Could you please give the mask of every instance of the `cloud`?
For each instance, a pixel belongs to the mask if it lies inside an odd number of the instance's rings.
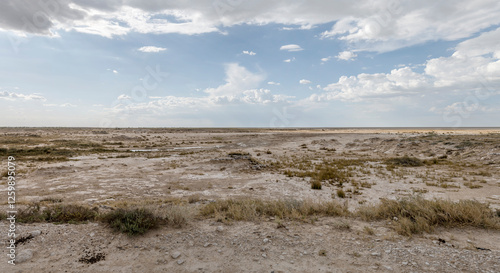
[[[73,107],[77,107],[76,105],[69,103],[65,103],[61,104],[43,104],[43,106],[48,107],[59,107],[64,108]]]
[[[256,55],[256,53],[252,51],[244,51],[241,53],[252,56]]]
[[[290,59],[286,59],[282,62],[289,63],[295,61],[295,57],[294,57]]]
[[[233,1],[208,1],[202,0],[180,1],[162,1],[114,0],[106,1],[84,0],[2,0],[0,4],[0,29],[17,32],[21,34],[30,33],[42,35],[56,35],[57,30],[74,31],[104,36],[110,38],[134,33],[151,33],[155,34],[174,33],[190,35],[214,32],[222,32],[223,28],[244,24],[257,25],[280,24],[284,25],[283,29],[296,29],[309,30],[321,24],[332,23],[332,27],[319,36],[324,39],[337,39],[345,42],[351,50],[384,52],[429,41],[442,40],[456,40],[469,37],[481,30],[500,24],[500,6],[496,0],[484,0],[472,1],[462,0],[437,2],[429,0],[411,1],[379,0],[375,6],[371,0],[362,0],[352,3],[341,0],[329,1],[306,1],[290,3],[285,0],[251,2]]]
[[[270,81],[266,84],[270,85],[274,85],[278,86],[281,84],[276,82]]]
[[[257,88],[264,79],[264,75],[250,72],[245,68],[236,63],[231,63],[226,65],[226,83],[218,87],[214,88],[209,88],[204,91],[212,96],[235,96],[243,93],[245,90]]]
[[[332,57],[331,56],[327,56],[329,57],[321,58],[322,63],[323,62],[326,62],[330,60]]]
[[[140,48],[137,50],[143,52],[148,53],[156,53],[167,50],[168,49],[160,47],[152,46],[144,46]]]
[[[354,101],[371,100],[402,97],[412,97],[424,95],[428,93],[439,94],[447,93],[452,94],[472,92],[478,94],[477,98],[486,98],[497,94],[500,87],[500,50],[494,41],[500,40],[500,28],[482,34],[477,37],[462,42],[457,45],[452,56],[429,59],[424,65],[423,72],[419,73],[407,66],[392,70],[388,73],[378,73],[370,74],[362,73],[356,76],[341,76],[337,82],[330,84],[323,88],[324,93],[314,94],[308,99],[314,101],[324,101],[333,100]]]
[[[311,83],[312,82],[306,79],[302,79],[298,82],[301,84],[306,85]]]
[[[46,101],[46,97],[45,99],[43,96],[36,94],[27,94],[29,95],[24,94],[11,92],[5,91],[0,91],[0,99],[8,100],[12,101],[19,100],[31,100],[42,101]]]
[[[284,45],[280,47],[280,50],[285,50],[291,52],[295,52],[304,50],[298,45],[294,44],[290,44],[288,45]]]
[[[343,60],[347,61],[352,60],[358,56],[353,52],[351,51],[344,51],[342,52],[341,52],[335,57],[339,60]]]

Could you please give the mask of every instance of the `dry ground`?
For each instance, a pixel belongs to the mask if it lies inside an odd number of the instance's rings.
[[[0,264],[0,272],[3,268],[27,272],[36,267],[38,272],[246,272],[369,272],[373,271],[418,272],[430,271],[441,272],[494,272],[499,268],[500,231],[469,229],[438,229],[433,233],[409,238],[398,235],[384,222],[363,222],[358,219],[323,217],[308,222],[286,221],[280,229],[275,218],[254,222],[217,221],[198,217],[196,212],[199,207],[219,199],[244,198],[329,201],[333,199],[346,204],[351,212],[363,205],[379,203],[381,198],[393,199],[416,195],[429,199],[435,198],[455,200],[473,199],[490,204],[491,209],[500,209],[500,130],[496,129],[313,129],[281,130],[259,129],[76,129],[0,128],[0,156],[14,155],[17,163],[17,207],[45,200],[86,205],[105,211],[129,203],[137,204],[146,203],[162,204],[183,201],[189,220],[187,225],[180,229],[164,227],[136,238],[114,233],[100,223],[74,225],[41,223],[19,225],[19,234],[26,235],[36,230],[34,238],[18,247],[18,251],[33,250],[33,258],[12,268],[8,266],[6,257]],[[423,166],[409,167],[392,164],[386,160],[405,156],[414,157],[422,161]],[[86,252],[105,254],[104,260],[91,264],[79,262]],[[6,174],[2,172],[2,210],[7,209]],[[0,221],[2,243],[7,239],[7,222]],[[311,189],[311,181],[321,182],[321,190]],[[339,198],[338,190],[345,192],[345,198]],[[175,259],[170,256],[179,251],[181,256]],[[322,171],[325,176],[315,176]]]

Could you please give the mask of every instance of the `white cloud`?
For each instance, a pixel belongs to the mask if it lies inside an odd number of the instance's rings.
[[[339,60],[343,60],[347,61],[352,60],[358,56],[353,52],[351,51],[342,51],[335,57]]]
[[[294,57],[290,59],[286,59],[282,62],[288,63],[292,63],[291,62],[295,61],[295,57]]]
[[[498,57],[500,50],[495,41],[500,40],[500,28],[484,33],[477,37],[462,42],[455,47],[455,52],[449,57],[441,57],[428,60],[424,66],[424,71],[420,74],[407,66],[393,70],[389,73],[380,73],[370,74],[362,73],[356,76],[342,76],[338,81],[323,88],[326,92],[312,95],[309,99],[313,101],[338,100],[360,101],[370,99],[420,96],[430,92],[437,93],[447,92],[451,94],[471,92],[479,92],[477,96],[485,98],[499,93],[500,83],[500,61]]]
[[[115,74],[116,74],[120,73],[116,70],[113,70],[111,71]]]
[[[290,44],[288,45],[284,45],[280,47],[280,50],[285,50],[290,52],[294,52],[301,51],[304,49],[302,48],[298,45],[294,44]]]
[[[137,50],[143,52],[148,53],[156,53],[167,50],[166,49],[166,48],[159,47],[153,46],[144,46],[140,48]]]
[[[38,94],[27,94],[29,95],[19,93],[4,91],[0,91],[0,99],[9,100],[13,101],[16,100],[29,100],[46,101],[46,98]]]
[[[306,79],[302,79],[298,82],[301,84],[306,85],[311,83],[312,82]]]
[[[252,51],[244,51],[241,53],[252,56],[256,55],[256,53]]]
[[[409,1],[381,0],[374,6],[371,0],[362,0],[352,3],[340,0],[330,1],[308,1],[291,3],[285,0],[261,2],[217,1],[194,0],[190,1],[152,1],[120,0],[108,1],[78,0],[56,1],[56,7],[50,6],[51,1],[34,2],[27,0],[5,0],[0,2],[0,29],[16,31],[20,33],[32,33],[44,35],[57,35],[57,30],[74,30],[109,37],[125,35],[132,32],[161,34],[166,33],[179,33],[189,35],[213,32],[222,32],[221,28],[245,24],[261,25],[272,24],[283,24],[285,29],[311,29],[320,24],[334,23],[331,29],[322,33],[320,37],[338,39],[344,41],[353,49],[374,51],[387,51],[428,41],[439,40],[455,40],[469,37],[481,30],[500,24],[500,7],[497,0],[483,0],[471,1],[463,0],[434,2],[434,0]],[[42,23],[35,23],[33,17]]]
[[[235,63],[231,63],[226,65],[226,83],[218,87],[214,88],[209,88],[203,91],[213,96],[233,96],[238,95],[249,89],[253,89],[257,87],[264,79],[264,75],[253,73],[249,71],[245,68]]]
[[[281,84],[276,82],[270,81],[266,84],[270,85],[274,85],[278,86]]]
[[[125,94],[122,94],[118,96],[117,99],[118,100],[129,100],[133,99],[129,96]]]
[[[327,62],[333,57],[329,56],[328,57],[322,58],[321,59],[322,62]]]

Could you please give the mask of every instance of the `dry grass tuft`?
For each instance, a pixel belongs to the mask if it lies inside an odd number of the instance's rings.
[[[364,220],[381,220],[388,219],[395,220],[394,225],[395,230],[400,234],[410,236],[413,234],[420,234],[424,232],[432,232],[434,228],[439,226],[446,227],[461,227],[465,226],[489,229],[500,229],[500,220],[487,205],[474,200],[463,200],[456,202],[445,200],[426,200],[421,197],[413,197],[397,200],[391,200],[383,199],[379,205],[373,206],[363,206],[356,213]]]
[[[253,221],[258,220],[264,217],[278,217],[281,219],[288,219],[303,220],[307,217],[312,216],[345,216],[349,215],[347,207],[336,202],[315,202],[309,201],[287,200],[266,201],[255,199],[243,199],[239,200],[231,199],[226,200],[218,200],[205,206],[200,209],[200,215],[207,217],[213,217],[224,220],[247,221]]]

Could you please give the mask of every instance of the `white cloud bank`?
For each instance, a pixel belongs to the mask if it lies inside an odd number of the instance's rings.
[[[485,88],[489,90],[498,90],[500,86],[500,48],[496,45],[500,38],[500,28],[482,34],[475,38],[459,43],[450,57],[441,57],[428,60],[425,65],[422,73],[415,72],[412,68],[407,66],[393,70],[389,73],[381,73],[369,74],[363,73],[356,76],[342,76],[338,81],[323,88],[324,92],[310,96],[309,101],[325,101],[332,100],[355,101],[389,98],[419,96],[429,93],[440,93],[444,92],[453,93],[467,92]],[[488,91],[496,94],[499,91]]]
[[[18,100],[27,100],[42,101],[46,101],[46,98],[38,94],[27,94],[29,95],[19,93],[4,91],[0,91],[0,99],[13,101]]]
[[[189,35],[213,32],[221,32],[221,28],[244,24],[264,25],[269,24],[284,24],[290,29],[299,29],[314,30],[315,25],[333,23],[333,28],[320,34],[323,39],[337,39],[345,41],[355,50],[386,51],[434,40],[455,40],[469,37],[480,30],[500,24],[500,3],[496,0],[486,0],[468,1],[464,0],[448,1],[379,0],[375,6],[370,0],[362,0],[355,3],[341,0],[329,1],[316,0],[291,3],[285,0],[267,1],[216,1],[192,0],[188,1],[124,0],[97,1],[93,0],[53,0],[43,1],[21,0],[0,0],[0,29],[15,31],[21,34],[30,33],[45,35],[55,35],[58,30],[71,30],[109,37],[125,35],[132,32],[161,34],[166,33],[179,33]]]

